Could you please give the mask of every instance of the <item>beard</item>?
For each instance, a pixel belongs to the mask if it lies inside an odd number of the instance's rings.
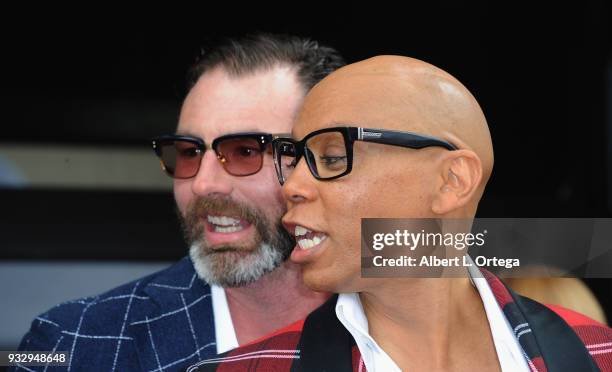
[[[198,276],[207,283],[219,285],[223,287],[240,287],[256,281],[266,274],[280,266],[289,256],[295,244],[293,238],[282,226],[280,222],[281,214],[273,220],[267,217],[261,210],[233,200],[229,198],[209,197],[200,197],[190,204],[184,216],[178,211],[179,218],[185,239],[190,246],[189,253]],[[247,221],[254,227],[254,238],[249,242],[238,244],[223,244],[212,247],[207,243],[205,237],[206,231],[204,219],[207,214],[229,216]]]

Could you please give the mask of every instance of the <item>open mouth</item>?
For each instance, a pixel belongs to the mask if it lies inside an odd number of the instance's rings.
[[[327,238],[327,235],[324,233],[310,230],[300,225],[295,226],[294,234],[297,244],[301,249],[306,250],[312,249],[313,247],[317,246]]]
[[[207,215],[207,219],[210,231],[213,231],[219,233],[232,233],[241,231],[251,224],[247,221],[227,216],[223,216]]]

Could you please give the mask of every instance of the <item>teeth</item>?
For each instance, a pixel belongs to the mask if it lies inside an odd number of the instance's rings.
[[[299,225],[296,225],[295,230],[295,236],[297,237],[305,235],[310,232],[312,232],[308,229],[306,229],[306,228]]]
[[[319,244],[326,239],[327,235],[324,235],[320,237],[316,236],[312,239],[299,239],[297,242],[300,247],[301,248],[306,250],[318,245]]]
[[[298,246],[302,249],[306,250],[318,245],[328,237],[324,233],[314,232],[300,225],[295,226],[294,234],[296,238]],[[315,235],[311,238],[305,238],[309,234]]]
[[[215,225],[222,226],[234,226],[239,225],[240,221],[239,219],[231,218],[233,217],[221,216],[216,216],[208,215],[207,218],[208,222],[209,222]]]
[[[234,226],[224,227],[214,225],[214,230],[215,232],[226,233],[230,233],[239,231],[243,230],[243,227],[241,226]]]

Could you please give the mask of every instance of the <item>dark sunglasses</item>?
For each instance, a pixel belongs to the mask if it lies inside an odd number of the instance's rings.
[[[255,174],[262,168],[264,153],[274,137],[270,134],[264,133],[249,132],[224,135],[213,140],[211,146],[226,172],[234,176],[247,176]],[[174,135],[164,135],[152,139],[152,146],[161,163],[163,169],[169,176],[179,179],[187,179],[193,177],[198,173],[202,158],[207,148],[205,143],[202,139],[190,136]]]
[[[448,150],[457,150],[456,146],[444,140],[424,135],[409,132],[357,127],[335,127],[321,129],[310,133],[299,141],[289,138],[275,138],[272,142],[273,154],[277,176],[282,186],[301,158],[305,157],[309,170],[317,180],[332,180],[346,175],[351,172],[353,163],[353,145],[355,141],[362,141],[409,148],[418,149],[435,146],[444,148]]]

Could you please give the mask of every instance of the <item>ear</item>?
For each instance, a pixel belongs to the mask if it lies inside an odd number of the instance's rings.
[[[432,211],[437,214],[445,214],[464,206],[474,197],[482,178],[482,165],[480,160],[476,153],[470,150],[462,150],[446,152],[447,157],[443,160],[441,170],[441,185],[437,191],[432,204]]]

